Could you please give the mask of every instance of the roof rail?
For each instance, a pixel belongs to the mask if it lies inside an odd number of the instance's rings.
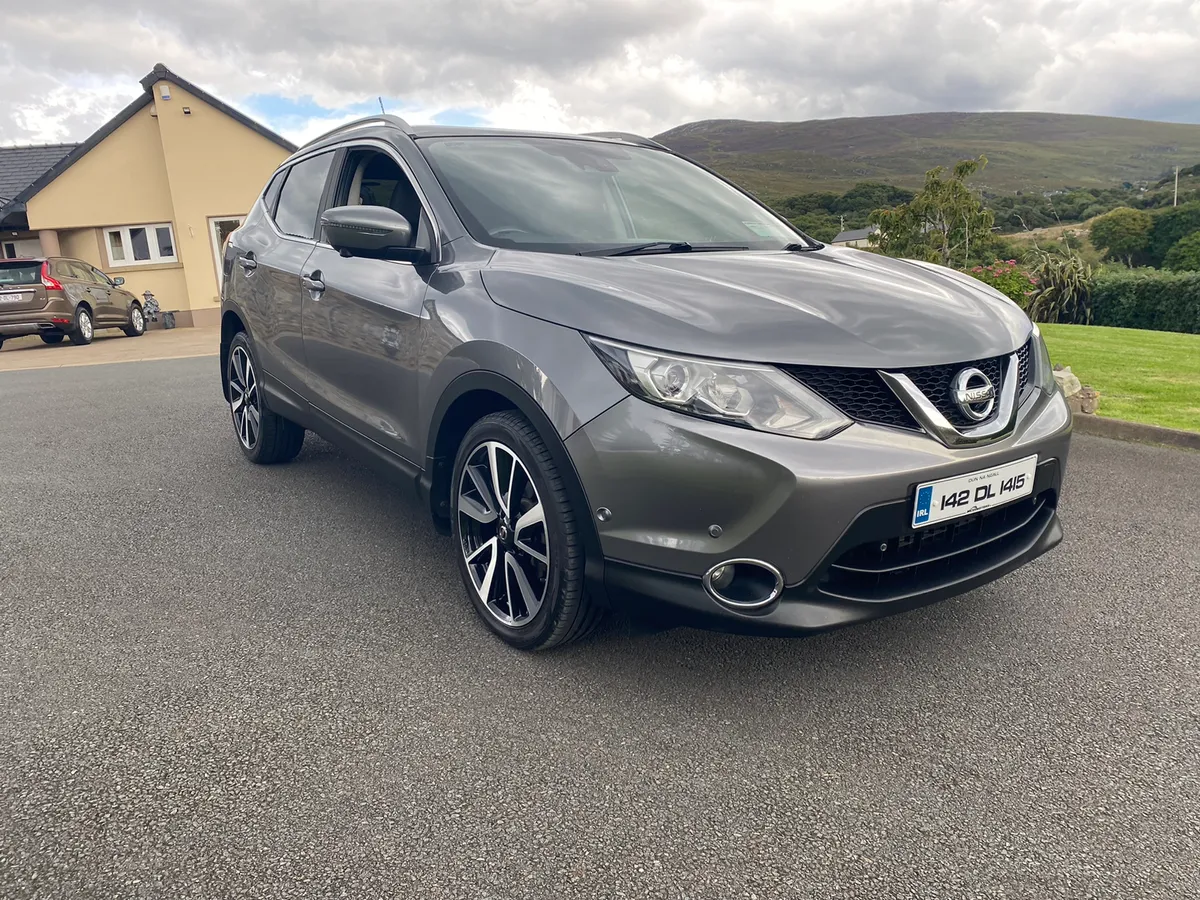
[[[399,128],[405,133],[410,133],[412,127],[402,118],[392,114],[385,114],[381,113],[368,116],[339,125],[306,142],[306,146],[317,142],[351,128],[357,128],[375,124],[384,124]]]
[[[587,133],[583,136],[589,136],[606,138],[620,140],[646,147],[665,150],[669,148],[653,140],[633,133],[614,131],[606,131],[604,132],[595,132]]]

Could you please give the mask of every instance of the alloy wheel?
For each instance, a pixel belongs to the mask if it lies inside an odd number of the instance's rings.
[[[258,442],[261,427],[262,409],[257,379],[251,359],[244,347],[236,345],[231,354],[229,368],[229,385],[230,403],[235,429],[242,444],[248,450],[252,450]]]
[[[78,328],[81,335],[86,341],[90,341],[94,335],[94,330],[91,318],[87,311],[81,309],[78,314]]]
[[[550,548],[544,508],[533,480],[513,450],[499,441],[484,441],[471,452],[463,469],[458,496],[459,529],[462,553],[476,593],[490,615],[507,627],[518,627],[528,624],[537,614],[546,598],[549,580]]]
[[[135,306],[131,312],[131,323],[135,332],[139,334],[143,332],[145,327],[143,314],[140,308]]]

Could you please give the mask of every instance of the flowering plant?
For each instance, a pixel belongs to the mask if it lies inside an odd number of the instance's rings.
[[[968,273],[998,290],[1023,307],[1027,304],[1037,288],[1038,278],[1022,268],[1014,258],[1007,260],[995,260],[992,264],[975,266]]]

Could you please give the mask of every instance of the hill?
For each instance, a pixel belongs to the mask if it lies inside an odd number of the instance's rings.
[[[681,125],[656,136],[656,140],[711,167],[764,197],[779,197],[818,190],[844,190],[863,180],[918,187],[927,169],[984,153],[990,164],[974,183],[989,191],[1052,190],[1064,187],[1114,187],[1124,183],[1155,182],[1175,165],[1192,166],[1200,159],[1200,126],[1108,117],[1044,113],[929,113],[908,115],[814,120],[793,123],[710,120]]]

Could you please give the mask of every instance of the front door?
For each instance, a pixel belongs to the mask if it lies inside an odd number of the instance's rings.
[[[320,242],[305,265],[303,308],[304,345],[314,405],[338,421],[415,464],[423,463],[424,450],[417,447],[417,376],[424,298],[432,267],[400,261],[344,256]],[[330,194],[328,206],[377,205],[397,210],[413,224],[416,245],[431,241],[431,229],[410,179],[390,152],[370,147],[349,148]]]

